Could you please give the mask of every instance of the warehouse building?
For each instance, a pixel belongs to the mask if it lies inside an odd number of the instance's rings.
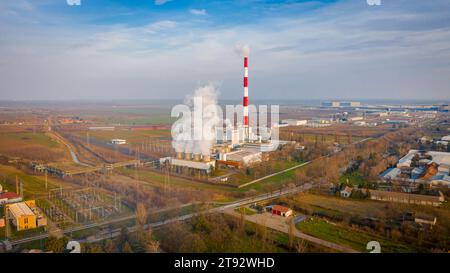
[[[404,157],[399,160],[395,168],[390,168],[381,174],[381,178],[386,181],[391,181],[395,180],[404,181],[412,183],[425,183],[434,186],[445,186],[450,187],[450,153],[446,152],[411,150]]]

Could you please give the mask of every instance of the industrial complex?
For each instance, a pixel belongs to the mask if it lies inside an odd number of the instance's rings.
[[[256,128],[252,128],[249,122],[249,81],[248,79],[249,63],[248,52],[244,56],[244,67],[243,88],[244,92],[243,101],[243,118],[242,122],[237,122],[236,126],[232,125],[233,128],[224,128],[220,125],[215,128],[215,134],[214,143],[206,149],[202,149],[202,154],[193,152],[191,147],[202,144],[197,143],[185,144],[184,147],[190,147],[183,152],[177,151],[176,157],[164,157],[160,159],[160,165],[166,166],[169,165],[171,169],[177,172],[182,172],[185,170],[190,170],[200,172],[206,174],[210,173],[212,169],[220,166],[237,167],[239,168],[260,162],[268,158],[264,154],[268,152],[276,150],[278,146],[289,142],[284,141],[274,140],[270,138],[265,140],[259,135]],[[268,128],[269,134],[274,130],[278,129],[279,125],[277,124]]]

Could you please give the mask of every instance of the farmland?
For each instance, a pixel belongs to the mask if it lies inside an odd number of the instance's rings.
[[[24,196],[26,198],[33,198],[39,196],[46,195],[47,191],[45,188],[45,178],[43,174],[29,174],[17,169],[17,168],[10,166],[0,165],[0,177],[2,186],[8,190],[15,192],[16,190],[16,175],[19,182],[23,182]],[[71,184],[55,178],[48,175],[48,190],[54,189],[62,186],[66,188],[70,188],[74,186]]]
[[[32,131],[26,129],[10,128],[3,128],[7,126],[2,126],[0,137],[0,154],[2,154],[11,157],[17,157],[30,160],[43,161],[59,161],[70,160],[70,156],[69,153],[65,147],[51,138],[43,131]]]

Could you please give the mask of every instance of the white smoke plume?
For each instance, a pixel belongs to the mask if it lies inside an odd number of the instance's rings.
[[[187,118],[180,119],[172,126],[172,136],[173,138],[172,145],[177,152],[193,153],[196,154],[209,155],[212,146],[216,141],[216,127],[220,125],[222,120],[222,112],[218,103],[218,91],[216,86],[212,84],[208,84],[195,90],[194,94],[186,96],[184,103],[191,110]]]
[[[243,56],[249,56],[250,52],[250,48],[248,44],[238,44],[235,49],[236,53]]]

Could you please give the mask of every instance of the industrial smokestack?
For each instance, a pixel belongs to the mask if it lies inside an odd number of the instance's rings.
[[[201,161],[201,155],[199,154],[194,154],[194,161]]]
[[[245,133],[245,140],[249,140],[249,127],[248,106],[248,50],[243,50],[244,54],[244,83],[243,81],[244,87],[243,108],[243,122]]]
[[[203,154],[203,161],[206,162],[210,162],[211,161],[210,156],[209,154],[205,154],[204,156]]]

